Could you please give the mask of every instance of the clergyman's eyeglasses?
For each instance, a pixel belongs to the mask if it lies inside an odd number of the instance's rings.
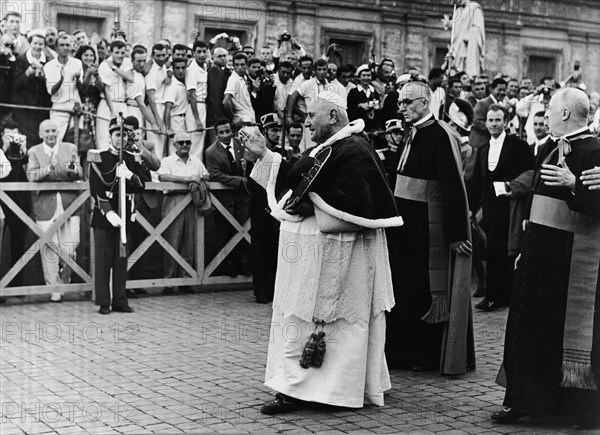
[[[397,102],[399,107],[402,105],[407,106],[411,104],[413,102],[422,99],[422,97],[418,98],[412,99],[407,98]]]

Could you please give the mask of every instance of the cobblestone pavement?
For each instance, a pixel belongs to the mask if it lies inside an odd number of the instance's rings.
[[[475,315],[478,369],[461,377],[443,377],[433,373],[392,372],[392,390],[387,394],[385,407],[368,406],[362,409],[312,409],[276,417],[260,415],[259,407],[273,395],[262,383],[269,335],[271,307],[254,303],[250,290],[187,295],[146,297],[131,301],[136,313],[101,316],[89,301],[73,300],[73,294],[60,304],[51,304],[41,300],[33,303],[12,298],[0,308],[2,326],[0,399],[2,410],[1,433],[60,434],[99,433],[202,433],[206,432],[295,433],[317,432],[336,433],[568,433],[572,429],[564,423],[531,421],[518,425],[496,425],[489,420],[490,413],[499,409],[504,391],[494,383],[502,353],[506,310]]]

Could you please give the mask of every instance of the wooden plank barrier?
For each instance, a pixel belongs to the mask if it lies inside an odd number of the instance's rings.
[[[75,214],[80,207],[90,200],[89,185],[87,181],[69,182],[30,183],[26,182],[0,183],[0,202],[16,214],[20,220],[28,226],[37,238],[35,242],[18,261],[10,261],[13,265],[0,279],[0,296],[47,294],[53,292],[94,291],[94,265],[93,233],[90,231],[90,271],[86,271],[65,252],[50,242],[52,236],[66,220]],[[162,235],[169,226],[185,209],[192,200],[187,184],[159,182],[147,182],[145,191],[155,191],[160,194],[164,191],[187,193],[155,227],[141,213],[137,213],[137,222],[149,235],[128,255],[128,271],[132,268],[154,243],[158,243],[166,255],[170,255],[185,272],[189,276],[177,278],[132,279],[127,281],[126,288],[150,288],[180,286],[194,286],[204,288],[216,287],[247,288],[251,285],[251,277],[212,276],[215,271],[238,244],[244,240],[250,243],[250,220],[241,225],[222,204],[215,195],[215,191],[231,189],[219,183],[209,182],[210,195],[214,209],[225,217],[237,231],[206,266],[205,215],[196,212],[196,223],[195,258],[193,264],[189,264]],[[46,232],[42,231],[35,221],[16,204],[7,192],[63,191],[79,191],[78,197],[57,219]],[[49,249],[61,258],[83,282],[53,285],[38,285],[8,286],[11,282],[34,256],[44,249]]]

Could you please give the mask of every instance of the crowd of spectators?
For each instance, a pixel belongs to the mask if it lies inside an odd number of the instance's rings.
[[[259,125],[267,138],[268,146],[290,159],[314,145],[305,125],[307,105],[322,91],[336,92],[346,105],[350,120],[363,119],[365,131],[388,170],[401,141],[405,126],[398,109],[400,89],[413,81],[426,83],[431,91],[430,109],[436,118],[449,121],[464,138],[463,157],[467,182],[473,174],[478,150],[490,142],[489,108],[502,112],[502,131],[530,144],[533,158],[548,136],[543,117],[550,98],[559,87],[572,86],[587,91],[578,66],[564,82],[545,76],[538,85],[525,77],[479,75],[475,78],[445,66],[432,68],[427,75],[415,67],[399,72],[393,59],[388,58],[359,65],[343,64],[343,51],[333,43],[324,54],[306,52],[299,41],[287,32],[277,35],[277,47],[242,46],[238,38],[222,33],[207,41],[171,41],[165,38],[149,46],[131,44],[124,33],[116,29],[108,39],[78,29],[71,34],[51,27],[20,34],[21,16],[11,11],[3,19],[3,33],[0,37],[0,103],[18,106],[1,106],[3,160],[2,181],[36,181],[75,180],[86,176],[85,162],[88,149],[105,150],[110,146],[108,128],[110,119],[122,115],[135,125],[134,151],[156,159],[158,164],[148,164],[148,180],[199,183],[208,180],[219,181],[234,188],[220,199],[241,224],[252,214],[252,188],[248,178],[250,165],[236,136],[240,126]],[[11,238],[8,263],[13,264],[24,254],[26,226],[5,204],[2,222]],[[193,264],[189,223],[194,210],[185,211],[176,222],[178,228],[167,232],[170,242]],[[228,275],[249,274],[247,253],[235,249],[226,265]],[[590,92],[589,128],[596,136],[600,131],[600,94]],[[55,193],[53,216],[34,216],[38,223],[51,222],[69,203]],[[44,265],[46,283],[69,282],[69,274]],[[79,121],[78,148],[62,147],[61,153],[49,151],[57,144],[73,142],[74,119]],[[28,215],[32,212],[32,199],[13,191],[10,195]],[[173,260],[165,261],[166,276],[175,277],[179,273]],[[179,201],[177,194],[162,203],[163,216]],[[45,160],[63,171],[54,172],[38,165]],[[218,221],[223,234],[231,235],[229,223]],[[484,292],[485,271],[476,267],[480,276],[480,290]],[[62,229],[55,237],[70,235]],[[18,275],[12,284],[20,284]],[[260,294],[258,300],[270,297]]]

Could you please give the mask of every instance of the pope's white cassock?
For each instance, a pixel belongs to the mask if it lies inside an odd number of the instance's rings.
[[[385,339],[385,313],[395,305],[384,228],[402,225],[380,161],[372,148],[359,133],[365,124],[360,120],[348,125],[324,143],[306,153],[293,165],[271,150],[254,167],[251,177],[266,189],[272,215],[280,221],[279,253],[265,381],[265,385],[288,396],[307,401],[354,408],[362,407],[365,402],[383,406],[383,393],[391,387],[384,351]],[[307,197],[314,205],[315,215],[305,217],[287,214],[283,205],[292,195],[291,189],[279,199],[282,183],[292,188],[312,166],[315,160],[327,160],[308,189]],[[302,368],[299,363],[304,348],[312,332],[325,331],[326,353],[321,367]]]

